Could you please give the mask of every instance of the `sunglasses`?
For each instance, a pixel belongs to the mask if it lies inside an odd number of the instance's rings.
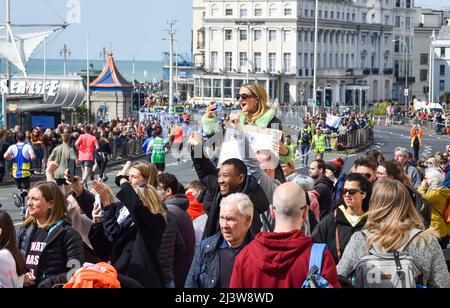
[[[242,97],[242,100],[246,101],[247,99],[251,98],[255,97],[254,96],[246,94],[237,94],[236,96],[236,100],[240,100]]]
[[[353,189],[346,189],[344,188],[342,192],[343,192],[343,196],[344,196],[348,193],[350,196],[354,196],[355,195],[359,192],[359,193],[363,193],[362,192],[361,190]]]

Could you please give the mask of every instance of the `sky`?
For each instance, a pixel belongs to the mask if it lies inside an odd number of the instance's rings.
[[[48,58],[58,59],[64,43],[68,43],[72,59],[85,59],[87,51],[87,36],[89,32],[89,53],[91,59],[100,59],[100,54],[103,47],[109,48],[111,43],[115,58],[121,60],[130,60],[134,57],[138,60],[150,60],[161,61],[163,52],[169,50],[169,42],[161,39],[169,37],[166,30],[168,20],[177,20],[175,37],[179,52],[190,52],[191,48],[192,12],[192,0],[125,0],[11,0],[11,17],[12,23],[44,23],[59,24],[66,20],[70,12],[76,12],[70,5],[80,3],[80,23],[75,23],[50,38],[47,47]],[[0,0],[0,23],[5,23],[6,0]],[[33,58],[43,58],[43,47],[41,46]],[[41,32],[42,28],[36,28],[30,31]]]
[[[110,43],[116,59],[123,60],[130,60],[134,57],[138,60],[150,60],[161,61],[163,52],[168,50],[168,41],[162,39],[167,37],[167,20],[178,20],[176,27],[177,32],[175,36],[178,51],[190,53],[191,47],[192,13],[192,0],[92,0],[11,0],[12,9],[11,16],[13,23],[62,23],[73,9],[70,8],[72,4],[80,3],[80,23],[74,23],[64,31],[52,36],[47,45],[48,58],[60,59],[60,51],[66,42],[68,45],[73,59],[85,59],[88,32],[90,37],[89,44],[90,59],[100,59],[100,53],[103,47],[109,48]],[[416,0],[416,6],[439,8],[445,6],[450,7],[450,1],[444,0]],[[5,22],[5,0],[0,0],[0,23]],[[38,58],[43,58],[43,47],[41,46],[33,57]],[[44,29],[35,29],[39,31]]]

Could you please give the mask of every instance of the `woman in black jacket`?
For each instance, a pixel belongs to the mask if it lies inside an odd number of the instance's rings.
[[[21,252],[26,261],[26,265],[28,272],[25,277],[25,287],[51,287],[56,284],[66,283],[73,273],[82,266],[85,261],[84,245],[80,235],[70,225],[66,216],[67,212],[67,202],[58,186],[52,182],[42,182],[35,185],[30,191],[28,197],[28,215],[19,233],[19,237],[18,245]]]
[[[347,176],[344,187],[342,191],[342,202],[337,205],[342,204],[332,213],[321,220],[312,234],[312,238],[315,243],[324,243],[328,245],[328,249],[332,252],[336,264],[338,264],[345,249],[353,234],[358,231],[361,231],[365,224],[367,219],[367,214],[372,191],[372,185],[363,175],[354,173]]]
[[[120,274],[133,278],[147,288],[161,288],[165,286],[163,274],[157,257],[164,231],[166,227],[166,212],[162,205],[161,197],[153,186],[149,184],[149,176],[143,177],[144,181],[136,181],[136,177],[144,176],[135,168],[130,169],[131,163],[127,163],[116,179],[121,189],[117,196],[119,203],[112,203],[110,194],[103,184],[94,181],[94,188],[100,194],[105,213],[103,222],[92,226],[89,237],[97,254],[107,258]]]

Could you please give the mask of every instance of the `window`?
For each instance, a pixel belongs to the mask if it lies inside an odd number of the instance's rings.
[[[289,102],[290,104],[290,85],[289,83],[285,83],[284,86],[284,103],[288,104]]]
[[[232,71],[233,67],[233,56],[232,52],[225,52],[225,71],[229,72]]]
[[[424,69],[422,70],[420,70],[420,81],[427,81],[428,79],[428,70]]]
[[[346,16],[346,21],[350,21],[350,13],[347,13]]]
[[[277,38],[276,31],[276,30],[269,30],[269,41],[276,41],[276,36]]]
[[[420,54],[420,65],[428,65],[428,56],[430,55],[426,54]]]
[[[445,65],[440,65],[440,76],[445,76]]]
[[[365,68],[366,67],[365,63],[366,65],[366,56],[365,54],[361,54],[361,68]]]
[[[385,35],[384,38],[384,44],[386,47],[390,45],[390,37],[389,35]]]
[[[354,13],[352,13],[352,21],[356,21],[356,14]]]
[[[337,19],[339,20],[341,16],[341,13],[339,12],[337,12]]]
[[[388,69],[389,67],[388,66],[389,60],[389,56],[384,56],[384,69]]]
[[[427,94],[429,94],[429,88],[430,87],[427,86],[423,87],[423,94],[429,95]]]
[[[218,52],[211,52],[211,67],[213,71],[217,71],[219,69],[218,64]]]
[[[217,5],[212,5],[211,8],[211,16],[214,17],[218,16],[219,12],[218,7]]]
[[[321,18],[322,18],[322,10],[319,10],[319,12],[318,17]]]
[[[440,80],[439,85],[439,91],[445,91],[445,80]]]
[[[254,56],[254,67],[256,73],[257,71],[257,73],[261,72],[261,53],[255,53]]]
[[[400,16],[395,16],[395,26],[396,28],[400,28]]]
[[[275,73],[276,71],[276,54],[274,53],[269,53],[269,72],[271,73]]]
[[[213,97],[222,97],[222,80],[218,79],[213,79]]]
[[[302,53],[298,53],[298,67],[302,67]]]
[[[229,8],[227,8],[225,12],[225,15],[228,16],[233,16],[233,9]]]
[[[219,39],[218,34],[219,36],[219,33],[217,29],[213,29],[212,31],[211,29],[211,41],[218,41]]]
[[[284,42],[289,42],[290,40],[291,35],[291,31],[289,30],[284,30],[283,32],[283,36]]]
[[[312,8],[310,11],[310,17],[314,18],[315,16],[315,12]]]
[[[243,7],[240,9],[240,17],[246,17],[248,16],[248,12],[247,8]]]
[[[328,19],[328,11],[325,11],[324,16],[325,19]]]
[[[240,52],[240,64],[241,70],[242,68],[247,66],[247,53],[245,52]]]
[[[355,35],[351,35],[351,44],[353,45],[355,42]]]
[[[367,23],[367,13],[363,13],[362,16],[362,23]]]
[[[262,8],[255,8],[255,17],[262,17]]]
[[[411,19],[410,17],[406,17],[405,20],[405,28],[407,29],[411,29]]]
[[[298,42],[302,42],[303,40],[303,33],[304,32],[300,31],[298,33]]]
[[[304,16],[307,17],[308,17],[308,9],[305,9],[304,12]]]
[[[240,30],[240,41],[246,41],[248,39],[247,36],[248,32],[247,34],[247,30]]]
[[[244,83],[244,81],[242,80],[235,80],[234,83],[235,92],[233,96],[234,98],[235,96],[235,95],[239,93],[240,89]]]
[[[385,21],[385,25],[390,25],[390,16],[387,15],[384,17]]]
[[[350,35],[348,34],[344,35],[346,36],[346,44],[348,45],[350,42]]]
[[[203,96],[206,97],[211,97],[211,79],[204,79],[203,82]]]
[[[224,82],[224,98],[233,98],[232,87],[232,80],[228,79],[225,79]]]
[[[233,34],[232,30],[225,30],[225,40],[229,41],[233,39]]]
[[[394,43],[394,52],[399,53],[400,51],[400,42],[398,38],[396,36],[396,39]]]
[[[396,8],[400,8],[401,6],[401,1],[399,0],[395,0],[395,6]]]
[[[445,57],[446,56],[446,52],[445,47],[441,47],[440,53],[441,55],[441,57]]]
[[[254,33],[254,40],[257,41],[261,40],[262,36],[262,30],[255,30]]]
[[[289,7],[285,7],[284,12],[284,16],[291,16],[292,14],[292,9]]]
[[[406,0],[406,8],[411,8],[411,0]]]
[[[291,54],[289,53],[285,53],[284,56],[284,63],[283,68],[285,73],[290,73],[291,71]]]
[[[269,12],[269,16],[271,17],[275,17],[277,12],[276,8],[273,4],[271,7],[270,5]]]
[[[346,54],[345,59],[345,63],[344,67],[346,67],[346,68],[350,66],[349,60],[349,56],[350,55]]]
[[[361,42],[363,45],[367,44],[367,37],[365,34],[361,36]]]
[[[333,11],[331,12],[330,13],[330,19],[334,19],[334,11]]]

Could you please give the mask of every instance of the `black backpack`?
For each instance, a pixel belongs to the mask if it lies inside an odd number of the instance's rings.
[[[310,136],[308,132],[303,132],[302,135],[301,139],[303,144],[309,144],[310,142]]]

